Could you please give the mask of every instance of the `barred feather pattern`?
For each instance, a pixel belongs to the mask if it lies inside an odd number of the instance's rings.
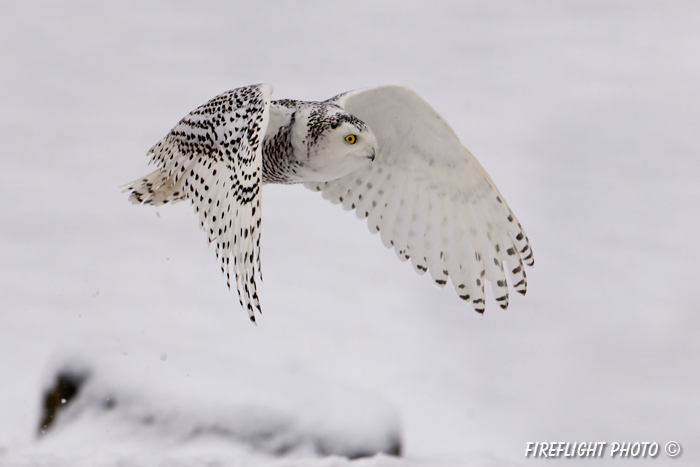
[[[169,134],[149,150],[150,162],[159,167],[156,171],[130,184],[124,191],[131,192],[129,199],[136,204],[160,205],[189,199],[198,215],[201,228],[207,232],[209,244],[216,243],[216,254],[230,289],[232,269],[241,307],[247,310],[250,320],[255,322],[255,311],[261,312],[255,277],[262,279],[260,264],[261,187],[262,173],[262,143],[269,119],[269,108],[272,89],[270,85],[253,85],[226,92],[216,97],[196,109],[180,121]]]
[[[514,289],[525,296],[528,281],[522,264],[533,265],[534,261],[526,235],[499,193],[491,186],[484,187],[482,192],[474,192],[468,189],[451,189],[462,182],[454,173],[443,171],[444,184],[431,183],[420,169],[398,169],[385,163],[373,163],[371,168],[362,173],[323,183],[306,183],[307,187],[321,192],[324,198],[349,210],[354,209],[359,219],[367,219],[370,232],[379,234],[385,246],[394,250],[401,261],[410,261],[419,275],[429,272],[437,287],[445,287],[449,277],[458,296],[471,303],[476,312],[485,312],[485,279],[491,283],[493,294],[502,309],[507,309],[509,302],[506,269],[510,275]]]

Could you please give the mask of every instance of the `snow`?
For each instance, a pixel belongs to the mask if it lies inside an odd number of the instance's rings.
[[[224,437],[273,455],[301,452],[357,458],[378,452],[395,453],[400,450],[400,424],[394,408],[386,402],[363,391],[332,383],[312,374],[254,364],[235,358],[197,353],[194,357],[186,354],[187,348],[181,349],[183,354],[173,366],[168,361],[168,354],[162,353],[157,361],[149,357],[152,347],[137,348],[128,353],[105,350],[98,359],[74,351],[51,364],[60,374],[77,382],[80,390],[73,400],[66,400],[65,409],[58,412],[55,422],[44,431],[44,438],[55,445],[55,438],[76,437],[75,433],[65,434],[67,430],[81,430],[77,426],[95,423],[105,427],[104,431],[91,427],[91,436],[133,437],[135,433],[161,438],[183,441],[210,436]],[[47,385],[48,392],[56,388],[56,377]]]
[[[544,465],[548,459],[524,458],[527,441],[679,441],[684,452],[673,465],[698,465],[700,321],[696,303],[700,188],[699,79],[700,8],[694,1],[609,1],[279,2],[5,2],[0,20],[0,213],[0,376],[0,465],[225,465],[414,466],[427,465]],[[301,187],[264,187],[262,319],[252,326],[225,284],[189,206],[133,207],[117,187],[147,172],[145,152],[190,110],[223,90],[258,82],[270,82],[277,98],[324,99],[346,90],[386,83],[409,84],[438,110],[488,171],[528,232],[536,258],[526,298],[514,297],[505,313],[490,299],[485,316],[479,316],[449,290],[439,290],[402,263],[358,219]],[[65,363],[91,368],[91,385],[46,435],[37,440],[42,393]],[[377,456],[359,460],[322,456],[310,446],[321,438],[367,445],[399,432],[404,457]],[[288,422],[276,435],[304,440],[282,458],[249,440],[234,423],[247,415],[273,426]],[[109,392],[125,401],[106,413],[88,402]],[[195,427],[220,424],[235,435],[207,434],[190,436]],[[635,460],[635,465],[664,465],[663,451],[657,459]],[[145,427],[142,415],[156,413],[156,422]]]

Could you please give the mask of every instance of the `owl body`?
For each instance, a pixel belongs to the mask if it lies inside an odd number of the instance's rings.
[[[509,305],[507,275],[514,289],[524,295],[527,288],[524,266],[535,264],[527,235],[489,176],[442,117],[414,91],[403,86],[390,85],[344,93],[325,101],[271,100],[272,86],[259,84],[224,92],[188,114],[147,153],[158,169],[126,186],[133,203],[160,205],[190,199],[210,242],[216,244],[216,253],[230,288],[233,280],[241,303],[252,321],[261,310],[256,281],[260,279],[261,187],[268,183],[287,184],[304,183],[307,188],[321,192],[324,198],[355,212],[402,261],[410,261],[418,275],[428,272],[437,286],[442,287],[450,281],[458,295],[482,314],[485,308],[485,282],[490,281],[495,300],[504,310]]]

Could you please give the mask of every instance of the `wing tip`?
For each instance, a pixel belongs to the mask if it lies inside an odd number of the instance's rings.
[[[260,83],[256,86],[258,86],[266,100],[269,101],[274,91],[274,87],[271,85],[267,83]]]

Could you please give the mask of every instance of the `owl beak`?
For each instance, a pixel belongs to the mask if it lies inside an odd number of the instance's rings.
[[[375,157],[375,150],[373,147],[372,150],[371,154],[366,157],[368,158],[372,161],[374,161]]]

